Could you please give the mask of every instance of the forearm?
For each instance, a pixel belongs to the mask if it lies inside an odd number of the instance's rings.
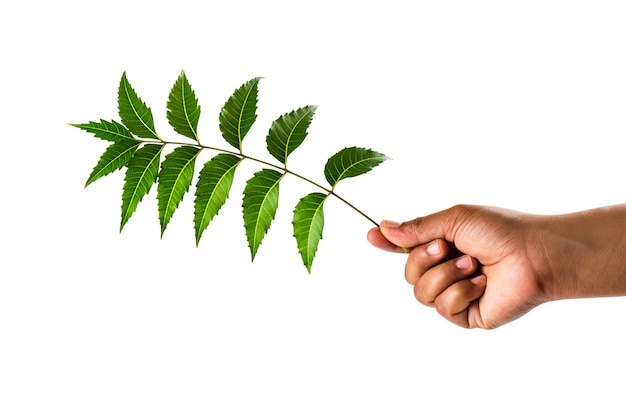
[[[533,248],[543,251],[543,255],[546,259],[542,271],[545,276],[547,293],[550,299],[582,298],[608,296],[626,296],[626,204],[563,215],[545,217],[537,221],[540,225],[536,240],[539,244]]]

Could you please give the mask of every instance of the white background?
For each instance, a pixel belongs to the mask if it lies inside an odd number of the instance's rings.
[[[561,213],[626,201],[624,146],[626,129],[626,8],[621,1],[368,1],[319,1],[311,2],[277,1],[169,2],[5,2],[0,8],[0,113],[2,117],[0,303],[0,404],[231,404],[598,403],[624,403],[623,377],[626,301],[621,297],[547,303],[515,322],[492,331],[460,329],[416,302],[403,276],[404,257],[372,249],[364,237],[371,224],[335,199],[326,203],[326,229],[310,276],[306,272],[291,236],[291,210],[300,197],[314,189],[292,177],[284,180],[277,216],[253,264],[250,260],[241,220],[240,195],[246,178],[261,167],[249,162],[241,166],[230,199],[205,233],[199,248],[194,245],[191,196],[185,198],[161,241],[153,188],[122,233],[118,234],[122,171],[82,188],[106,143],[65,124],[117,118],[116,90],[123,71],[154,113],[157,129],[164,138],[176,138],[165,118],[166,95],[183,68],[201,103],[200,135],[204,143],[227,147],[216,127],[219,110],[236,86],[261,75],[259,119],[246,139],[247,150],[267,159],[263,139],[272,120],[289,110],[309,104],[320,105],[306,141],[291,157],[292,169],[322,182],[325,159],[344,146],[367,146],[394,158],[365,176],[344,181],[336,191],[376,219],[404,220],[462,203],[496,205],[539,214]]]

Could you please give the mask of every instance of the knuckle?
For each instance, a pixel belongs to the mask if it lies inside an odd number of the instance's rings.
[[[434,299],[434,297],[429,296],[426,292],[422,285],[422,284],[424,284],[419,282],[415,283],[414,290],[414,295],[418,302],[423,303],[421,304],[432,306]]]
[[[422,219],[423,218],[419,217],[414,219],[407,222],[406,224],[408,228],[409,233],[415,235],[419,234],[419,229],[422,222]]]
[[[436,299],[434,302],[434,306],[437,312],[442,316],[446,318],[450,318],[453,315],[450,310],[450,306],[448,302],[446,300],[442,299]]]

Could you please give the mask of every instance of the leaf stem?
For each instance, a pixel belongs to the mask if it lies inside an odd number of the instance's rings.
[[[378,223],[359,209],[338,194],[332,189],[326,187],[302,175],[287,169],[286,165],[281,166],[250,156],[244,154],[241,150],[237,152],[216,147],[205,145],[199,142],[195,143],[168,141],[159,138],[159,141],[144,139],[138,140],[143,143],[160,143],[164,145],[169,145],[192,146],[214,151],[233,155],[259,163],[276,169],[282,171],[286,174],[292,175],[324,191],[329,195],[332,195],[344,203],[377,227],[379,227]]]

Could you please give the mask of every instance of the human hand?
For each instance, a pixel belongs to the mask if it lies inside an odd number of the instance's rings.
[[[434,307],[443,317],[462,327],[491,329],[516,319],[551,298],[546,292],[544,283],[549,276],[544,255],[532,242],[537,235],[529,224],[533,222],[534,216],[501,209],[475,206],[456,206],[450,209],[428,216],[399,224],[389,221],[383,221],[380,227],[369,230],[368,239],[374,246],[389,251],[402,253],[406,247],[410,250],[405,269],[406,280],[414,286],[414,295],[420,303]]]

